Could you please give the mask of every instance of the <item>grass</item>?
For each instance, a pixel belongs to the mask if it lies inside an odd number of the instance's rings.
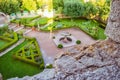
[[[16,61],[13,57],[13,54],[15,54],[15,52],[19,50],[19,49],[24,46],[29,42],[27,40],[25,41],[21,44],[15,48],[4,55],[5,56],[0,57],[0,73],[2,73],[3,77],[4,80],[8,79],[9,78],[19,76],[17,77],[22,77],[26,75],[32,76],[33,75],[38,73],[42,71],[44,69],[40,69],[39,67],[34,66],[30,64],[28,64],[24,62],[17,60]]]
[[[83,31],[92,37],[97,40],[101,39],[105,39],[106,37],[104,33],[104,29],[98,26],[100,26],[100,25],[97,21],[93,20],[78,19],[73,19],[72,21],[69,19],[62,19],[58,21],[54,21],[53,24],[50,25],[44,28],[41,28],[41,30],[45,31],[49,31],[49,27],[53,27],[52,28],[53,31],[61,29],[69,28],[73,27],[71,28],[76,28],[76,27]]]
[[[0,40],[0,46],[6,45],[8,42],[4,40]]]
[[[42,26],[48,23],[49,19],[49,18],[37,16],[35,17],[25,18],[15,19],[10,22],[15,23],[19,24],[17,23],[19,23],[29,27],[34,27],[32,26],[37,27],[39,23],[40,26]]]
[[[106,39],[106,37],[104,33],[104,29],[100,27],[101,25],[101,24],[94,20],[80,19],[76,18],[78,19],[71,19],[73,20],[69,19],[60,19],[53,22],[53,24],[51,24],[48,26],[43,28],[43,27],[41,29],[41,27],[38,29],[45,31],[50,31],[51,27],[50,29],[51,26],[53,31],[62,29],[69,28],[74,27],[72,28],[76,27],[83,31],[89,35],[93,38],[97,40],[103,39],[102,40]],[[37,27],[39,23],[39,26],[43,26],[48,23],[50,20],[49,18],[45,18],[44,16],[44,18],[37,16],[38,17],[28,18],[22,18],[18,20],[21,21],[23,25],[31,27],[35,26],[33,27]],[[18,22],[17,19],[15,20],[12,21],[16,23]]]

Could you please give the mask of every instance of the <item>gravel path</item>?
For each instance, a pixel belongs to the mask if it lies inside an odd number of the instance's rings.
[[[52,64],[54,59],[56,56],[57,55],[61,53],[68,48],[60,49],[59,50],[53,41],[50,37],[50,33],[48,32],[49,33],[45,32],[32,31],[28,33],[27,32],[26,36],[33,37],[35,37],[37,40],[39,45],[42,52],[43,57],[45,62],[45,64]],[[67,32],[68,32],[72,34],[75,38],[81,40],[81,45],[88,45],[93,43],[96,42],[96,41],[82,31],[78,29],[71,28],[69,29],[60,30],[58,31],[53,33],[54,35],[60,32],[64,32],[62,31]]]

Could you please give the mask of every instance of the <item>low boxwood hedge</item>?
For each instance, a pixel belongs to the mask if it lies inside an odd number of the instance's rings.
[[[38,44],[35,38],[26,38],[27,42],[28,41],[27,45],[26,45],[17,51],[13,56],[14,58],[20,60],[24,62],[29,63],[33,65],[39,66],[41,69],[44,69],[44,60],[43,60],[41,52]]]
[[[57,47],[61,49],[63,48],[63,45],[62,44],[58,44],[58,46]]]
[[[76,44],[80,44],[81,42],[82,41],[78,40],[77,39]]]
[[[18,41],[17,33],[13,33],[14,35],[14,39],[7,38],[0,36],[0,40],[1,39],[5,40],[10,41],[9,43],[1,47],[0,48],[0,52],[4,51],[6,49]]]

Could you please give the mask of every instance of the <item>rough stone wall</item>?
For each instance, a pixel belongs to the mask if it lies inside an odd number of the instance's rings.
[[[8,79],[11,80],[120,80],[120,44],[117,43],[109,39],[104,41],[99,41],[94,44],[87,46],[82,46],[84,47],[78,46],[71,48],[67,50],[69,51],[65,52],[58,57],[56,59],[54,64],[54,68],[52,69],[45,69],[42,73],[35,75],[31,77],[27,76],[22,78],[18,78]]]
[[[0,80],[2,80],[2,74],[0,72]]]
[[[106,27],[106,31],[105,32],[108,37],[115,41],[120,43],[120,0],[112,0],[111,6],[111,10],[110,15],[108,19],[108,23]]]

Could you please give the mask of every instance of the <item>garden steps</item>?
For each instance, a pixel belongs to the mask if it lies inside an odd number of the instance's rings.
[[[2,56],[14,48],[19,45],[23,42],[24,42],[25,39],[22,39],[20,40],[16,43],[14,44],[10,47],[4,51],[0,53],[0,58]]]

